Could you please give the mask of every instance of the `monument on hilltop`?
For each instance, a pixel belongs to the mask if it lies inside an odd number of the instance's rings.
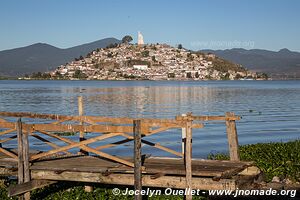
[[[138,45],[144,45],[144,41],[143,36],[139,30],[138,32]]]

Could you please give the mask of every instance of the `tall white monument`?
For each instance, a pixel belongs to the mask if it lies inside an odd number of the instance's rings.
[[[138,45],[144,45],[144,41],[143,36],[139,30],[138,32]]]

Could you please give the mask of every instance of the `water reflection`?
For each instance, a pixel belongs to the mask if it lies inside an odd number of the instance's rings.
[[[22,112],[55,113],[59,114],[74,115],[78,114],[77,105],[77,96],[81,95],[84,97],[85,111],[86,115],[97,115],[117,117],[173,118],[177,115],[188,112],[192,112],[196,115],[222,115],[228,111],[232,111],[244,118],[237,125],[240,143],[243,144],[274,141],[285,141],[299,138],[300,110],[300,81],[287,81],[251,82],[243,81],[223,82],[219,81],[203,82],[165,82],[141,81],[133,82],[126,81],[120,82],[110,81],[6,81],[0,81],[0,111]],[[206,124],[205,129],[194,130],[193,152],[195,156],[205,157],[210,151],[227,151],[225,124]],[[180,131],[173,130],[169,133],[154,136],[150,139],[177,150],[181,149]],[[115,153],[127,154],[126,147],[111,150]],[[161,154],[161,152],[152,148],[145,147],[144,152]]]

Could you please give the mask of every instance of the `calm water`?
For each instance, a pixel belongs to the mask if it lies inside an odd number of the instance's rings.
[[[209,81],[205,82],[149,81],[0,81],[0,110],[14,112],[32,112],[76,115],[78,113],[77,106],[77,96],[82,95],[84,99],[86,115],[97,115],[119,117],[173,118],[177,115],[192,111],[194,115],[222,115],[226,112],[231,111],[243,117],[237,124],[239,139],[240,144],[276,141],[287,141],[300,138],[300,81]],[[227,152],[226,131],[223,123],[205,123],[205,129],[193,130],[193,157],[206,157],[207,153],[219,151]],[[181,130],[171,130],[161,134],[155,135],[148,139],[176,150],[181,150]],[[120,155],[131,155],[132,142],[125,146],[105,151]],[[153,155],[169,155],[158,150],[144,146],[143,153],[149,153]],[[33,148],[40,148],[41,142],[32,140]],[[8,143],[7,147],[14,147],[13,143]]]

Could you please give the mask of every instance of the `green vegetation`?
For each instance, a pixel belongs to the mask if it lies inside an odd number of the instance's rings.
[[[13,77],[1,77],[0,75],[0,80],[15,80],[17,78]]]
[[[168,73],[168,78],[175,78],[175,73]]]
[[[217,56],[215,59],[211,59],[213,65],[213,69],[214,69],[221,72],[228,72],[228,70],[231,70],[237,72],[235,71],[240,71],[245,72],[246,70],[244,68],[237,64],[232,63],[226,60],[218,58]]]
[[[81,54],[79,58],[76,58],[73,60],[78,61],[85,59],[84,58]]]
[[[192,78],[191,72],[187,72],[186,75],[187,78]]]
[[[280,177],[281,179],[288,178],[294,181],[299,180],[300,176],[300,140],[295,140],[297,141],[293,141],[285,143],[281,142],[273,143],[262,143],[254,144],[250,145],[240,146],[240,154],[241,160],[250,161],[254,161],[259,168],[265,173],[267,181],[271,181],[274,176]],[[229,160],[229,155],[221,153],[216,153],[218,154],[213,154],[209,155],[208,159],[223,160]]]
[[[187,54],[187,60],[185,61],[190,62],[194,60],[193,54],[191,52]]]
[[[224,80],[230,80],[230,74],[228,72],[223,76],[221,76],[221,79]]]
[[[111,48],[115,48],[119,46],[117,43],[113,43],[115,44],[110,44],[106,46],[107,49]]]
[[[127,79],[137,79],[138,77],[134,75],[130,74],[131,75],[123,74],[122,73],[122,77],[126,78]]]
[[[110,51],[107,55],[108,58],[112,58],[113,56],[113,55]]]
[[[132,41],[134,39],[129,35],[127,35],[122,38],[122,43],[126,43],[126,44]]]
[[[31,193],[31,200],[38,200],[42,199],[47,200],[117,200],[121,199],[128,200],[133,200],[135,196],[131,195],[114,195],[112,191],[114,186],[104,188],[102,184],[96,184],[92,185],[94,189],[92,192],[84,192],[84,183],[67,182],[61,183],[51,185],[42,189],[38,189],[32,192]],[[181,200],[185,197],[179,195],[177,196],[171,196],[163,195],[157,196],[153,196],[146,199],[153,200],[162,200],[166,199],[173,200]],[[1,200],[7,200],[11,199],[16,200],[18,199],[16,197],[12,198],[8,198],[6,189],[8,185],[8,183],[4,186],[0,186],[0,196]],[[193,199],[197,200],[206,199],[205,197],[199,196],[194,196]],[[116,186],[118,188],[123,192],[125,192],[126,187]],[[163,194],[165,192],[161,189]],[[128,188],[131,190],[132,188]]]
[[[155,57],[156,56],[152,56],[151,58],[153,62],[156,62],[157,61]]]
[[[149,68],[151,65],[151,63],[147,61],[139,60],[128,60],[130,61],[126,61],[126,65],[130,67],[132,67],[134,65],[148,65]]]
[[[25,78],[29,78],[30,77],[32,79],[51,79],[51,77],[50,73],[45,73],[39,72],[35,73],[35,72],[30,75],[32,76],[25,75]]]
[[[257,75],[259,76],[256,78],[260,78],[266,80],[268,79],[268,75],[266,73],[262,73]]]
[[[141,53],[143,57],[148,57],[149,56],[149,52],[150,51],[146,50],[142,52]]]
[[[87,78],[87,75],[80,70],[76,70],[73,76],[73,78],[83,79]]]

